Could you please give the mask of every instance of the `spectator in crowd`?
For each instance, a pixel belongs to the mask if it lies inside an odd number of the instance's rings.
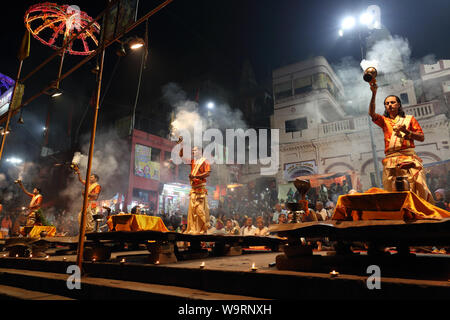
[[[435,202],[435,206],[436,206],[442,209],[447,210],[444,197],[445,195],[445,190],[441,188],[439,189],[437,189],[434,193]]]
[[[278,218],[278,219],[277,223],[280,224],[282,224],[287,223],[287,219],[286,214],[282,213],[281,213]]]
[[[212,214],[210,214],[210,225],[211,227],[215,227],[217,220],[216,222],[216,217]]]
[[[240,227],[240,225],[238,221],[239,221],[239,217],[237,213],[235,212],[234,211],[232,218],[233,226],[239,229]]]
[[[320,186],[319,195],[319,200],[323,202],[323,203],[327,201],[328,201],[328,190],[324,183]]]
[[[245,226],[241,229],[241,235],[245,236],[250,235],[255,235],[256,229],[256,228],[253,224],[253,219],[252,217],[248,217],[245,222]]]
[[[317,201],[316,204],[316,214],[321,217],[321,221],[324,221],[328,219],[328,214],[326,210],[323,205],[323,202],[321,201]]]
[[[275,206],[275,210],[273,214],[273,222],[277,222],[279,218],[279,216],[282,212],[282,209],[281,204],[277,203]]]
[[[232,219],[227,219],[226,221],[225,230],[226,234],[235,235],[239,235],[240,231],[239,227],[235,226]]]
[[[334,212],[335,206],[335,205],[332,201],[328,201],[326,204],[326,208],[328,219],[332,219],[331,218]]]
[[[293,221],[294,216],[293,212],[289,212],[287,218],[287,223],[292,223]]]
[[[256,221],[257,227],[255,231],[255,235],[258,236],[265,236],[269,235],[269,230],[265,225],[264,227],[264,222],[262,217],[258,217]]]
[[[208,231],[208,234],[220,235],[221,234],[226,234],[226,229],[225,231],[224,225],[221,219],[216,219],[216,223],[215,227],[211,227]]]

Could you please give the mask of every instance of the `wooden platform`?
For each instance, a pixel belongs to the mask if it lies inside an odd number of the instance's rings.
[[[251,247],[264,247],[274,252],[279,251],[285,240],[278,237],[266,236],[267,237],[255,236],[215,235],[194,235],[171,232],[147,231],[113,231],[101,233],[87,233],[84,252],[84,260],[90,260],[105,261],[109,260],[113,251],[119,251],[130,247],[135,248],[144,245],[150,253],[150,261],[154,263],[174,263],[180,260],[203,258],[210,256],[235,255],[242,255],[242,248]],[[18,237],[5,239],[5,247],[10,257],[27,257],[31,254],[35,257],[46,257],[52,247],[55,254],[60,255],[77,249],[78,243],[78,237],[51,237],[39,238]],[[188,246],[181,248],[177,247],[180,241]],[[209,250],[205,249],[202,243],[208,243]]]
[[[368,266],[373,265],[380,267],[383,273],[393,276],[422,277],[428,277],[433,276],[440,280],[450,278],[450,259],[420,258],[410,252],[410,248],[414,246],[439,246],[444,247],[450,245],[450,218],[441,220],[419,220],[412,222],[407,222],[400,220],[333,221],[277,225],[271,227],[270,231],[287,238],[287,244],[284,249],[284,254],[276,256],[276,265],[278,270],[286,270],[308,272],[329,272],[334,269],[354,274],[360,274],[365,271]],[[326,239],[333,243],[334,253],[329,256],[313,256],[312,249],[314,242]],[[353,249],[355,245],[364,246],[367,250],[367,254],[361,255]],[[386,251],[386,247],[396,247],[397,253],[393,255]],[[299,241],[300,237],[307,240]]]
[[[113,232],[97,233],[90,233],[86,234],[86,238],[93,241],[104,240],[139,242],[145,243],[150,240],[197,242],[210,242],[219,243],[238,244],[242,246],[265,246],[273,248],[277,252],[279,244],[284,244],[285,240],[274,236],[249,236],[227,235],[199,235],[185,234],[174,232],[142,231],[133,232],[121,231],[111,231]]]
[[[393,246],[403,244],[413,246],[440,245],[450,245],[450,219],[444,219],[440,220],[419,220],[412,222],[406,222],[402,220],[373,220],[351,221],[336,221],[332,220],[323,222],[313,222],[277,225],[271,225],[269,229],[271,232],[275,232],[282,237],[328,237],[330,240],[339,241],[375,242],[381,245]]]

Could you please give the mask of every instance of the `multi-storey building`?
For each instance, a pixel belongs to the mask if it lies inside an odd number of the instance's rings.
[[[274,102],[274,113],[272,117],[272,128],[280,129],[280,169],[277,175],[277,180],[280,198],[285,198],[287,190],[293,187],[292,182],[296,177],[315,175],[320,178],[343,175],[354,189],[366,190],[376,184],[372,146],[372,141],[369,130],[369,119],[368,115],[354,116],[346,115],[339,101],[344,101],[342,84],[324,57],[317,57],[312,59],[273,70]],[[430,66],[426,65],[420,66],[426,100],[421,97],[421,104],[416,96],[416,89],[412,80],[404,79],[398,83],[383,83],[380,87],[377,95],[380,100],[391,93],[401,97],[406,114],[413,114],[425,132],[425,142],[416,142],[416,151],[426,165],[450,159],[449,143],[450,139],[449,130],[447,95],[450,64],[445,60]],[[381,161],[384,157],[384,141],[381,129],[374,125],[373,138],[380,171],[382,167]],[[430,96],[429,86],[438,86],[440,91]],[[313,184],[319,184],[326,180],[316,179]]]

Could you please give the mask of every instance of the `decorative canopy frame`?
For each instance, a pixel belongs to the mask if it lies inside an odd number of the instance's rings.
[[[33,5],[26,11],[24,19],[25,25],[35,39],[46,45],[58,50],[62,48],[67,40],[74,36],[76,37],[74,41],[70,42],[65,51],[70,54],[75,55],[89,55],[95,51],[99,44],[100,26],[97,22],[92,23],[84,32],[78,35],[76,31],[81,30],[90,24],[93,20],[92,18],[75,6],[65,5],[61,5],[47,2]]]

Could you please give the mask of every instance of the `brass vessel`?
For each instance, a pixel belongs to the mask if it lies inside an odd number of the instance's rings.
[[[377,73],[377,72],[376,68],[372,67],[368,67],[364,72],[364,73],[363,77],[364,81],[369,82],[369,83],[376,79]]]

